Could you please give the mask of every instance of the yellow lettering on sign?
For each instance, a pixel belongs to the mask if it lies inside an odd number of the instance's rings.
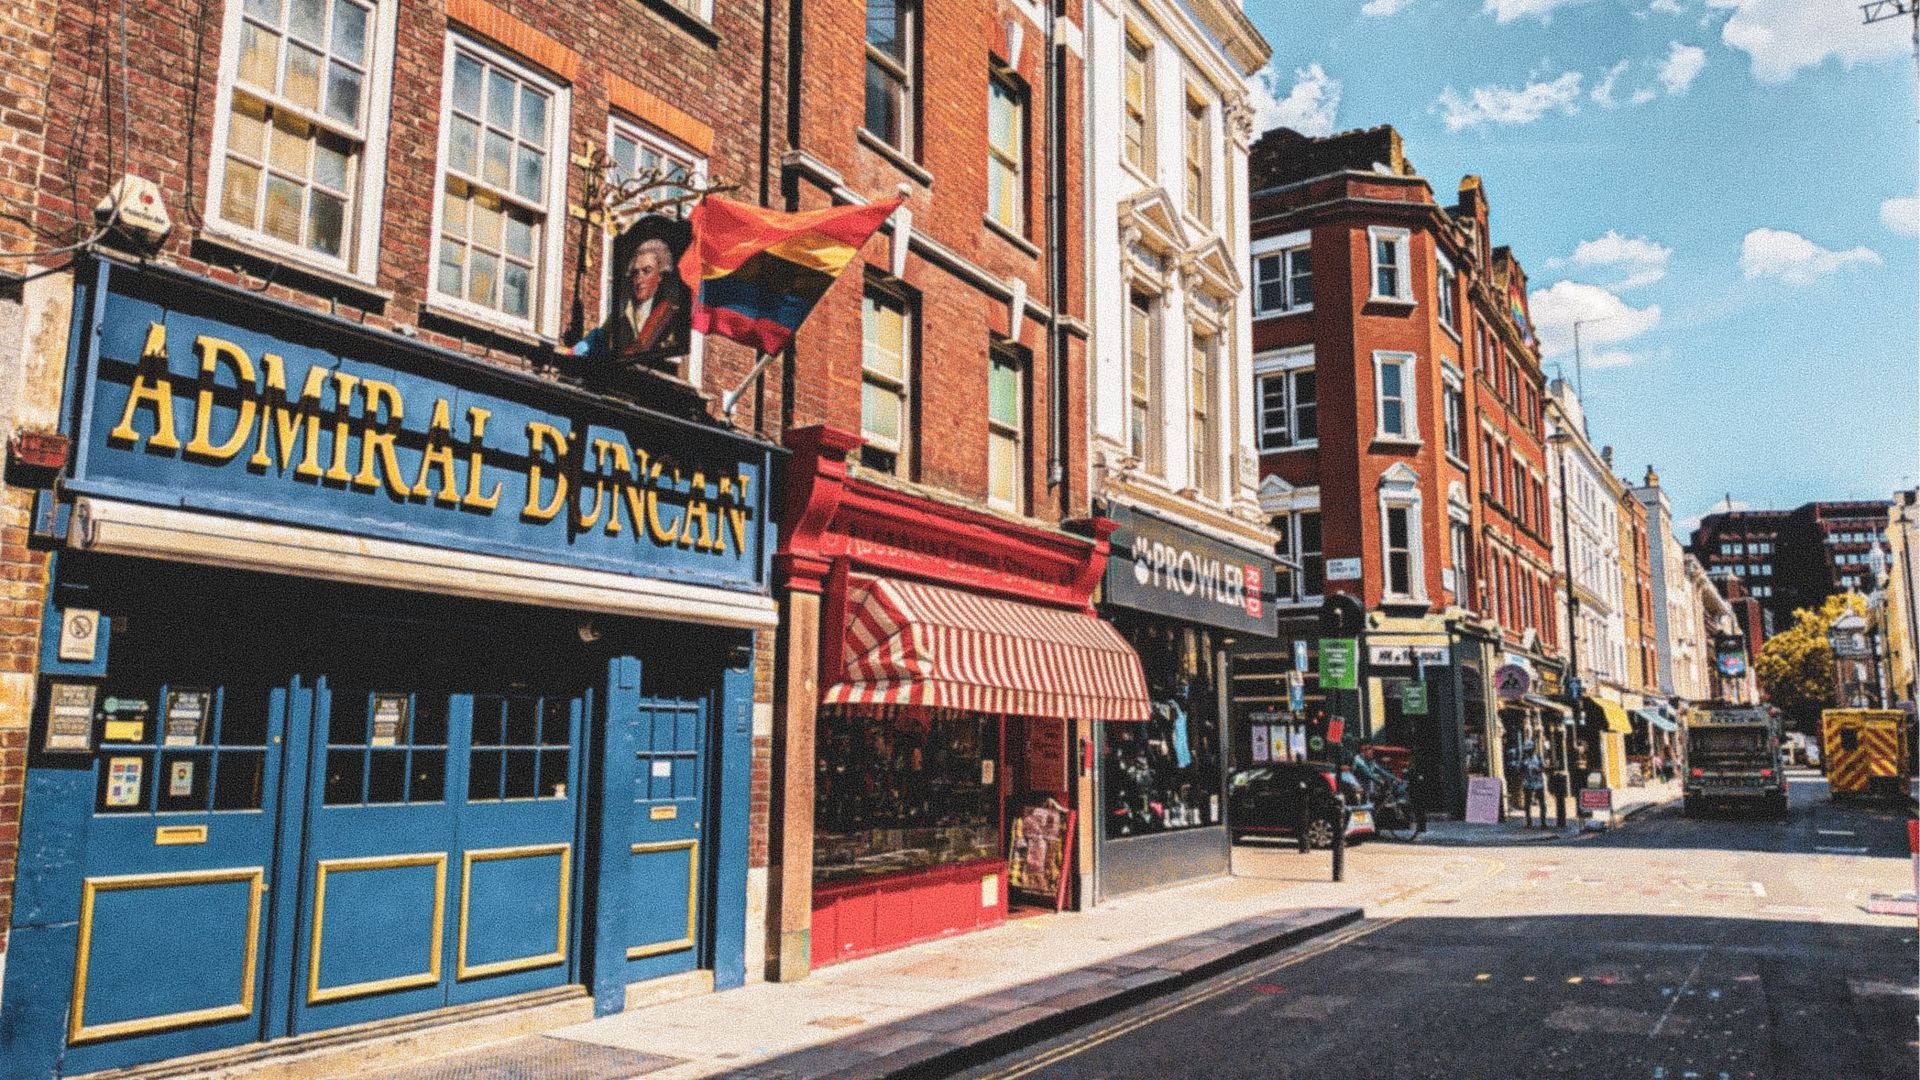
[[[603,496],[607,495],[609,459],[611,457],[611,468],[615,470],[614,489],[607,501],[607,523],[604,529],[608,535],[619,535],[623,528],[620,519],[620,489],[632,487],[631,463],[628,449],[624,443],[606,439],[595,439],[593,443],[595,454],[596,473],[594,501],[594,512],[591,518],[583,517],[580,524],[584,528],[590,526],[599,517]]]
[[[362,379],[361,389],[363,397],[360,469],[351,481],[354,485],[370,489],[379,489],[382,479],[393,494],[405,500],[413,490],[403,479],[395,451],[395,444],[403,417],[403,402],[398,389],[390,383],[372,379]]]
[[[349,441],[350,408],[354,389],[359,383],[359,377],[342,371],[334,371],[333,376],[335,387],[335,416],[331,462],[325,474],[327,480],[343,484],[352,480],[353,476],[347,467],[347,449]]]
[[[169,450],[180,450],[174,423],[171,380],[167,375],[165,327],[160,323],[152,323],[142,350],[141,361],[154,363],[160,374],[150,381],[144,373],[135,376],[120,422],[108,434],[109,441],[126,443],[136,449],[141,438],[132,423],[136,410],[144,403],[154,411],[155,429],[149,440],[151,447]]]
[[[522,513],[523,519],[542,523],[550,521],[565,507],[568,485],[566,474],[556,469],[554,477],[554,491],[550,501],[541,502],[543,471],[540,456],[550,448],[553,452],[552,461],[556,466],[566,458],[569,437],[553,426],[536,421],[530,421],[527,426],[528,436],[528,463],[526,500]]]
[[[630,519],[633,521],[637,539],[647,535],[645,520],[649,471],[649,456],[644,449],[632,448],[634,460],[633,482],[623,485],[623,491]]]
[[[669,545],[679,541],[685,517],[675,519],[671,528],[666,527],[659,515],[659,494],[660,480],[663,469],[661,463],[655,462],[647,476],[647,489],[645,494],[647,533],[658,544]]]
[[[277,355],[267,352],[262,359],[265,383],[255,451],[248,460],[248,467],[256,469],[275,468],[283,473],[292,459],[294,447],[304,433],[304,449],[294,472],[297,477],[314,481],[323,475],[318,463],[320,410],[327,370],[317,364],[309,367],[297,399],[287,396],[283,359]]]
[[[733,484],[723,477],[720,488],[721,501],[725,506],[725,516],[733,541],[736,555],[746,552],[746,526],[748,511],[745,504],[750,477],[743,473],[738,475]]]
[[[705,498],[705,478],[703,473],[695,471],[692,478],[686,512],[686,523],[680,538],[680,546],[692,546],[696,551],[705,552],[713,550],[715,541],[711,507]],[[696,522],[698,526],[697,537],[695,531]]]
[[[419,472],[411,491],[412,497],[424,499],[430,494],[429,475],[434,468],[441,470],[442,483],[436,500],[447,505],[456,505],[461,501],[454,475],[455,467],[452,446],[448,402],[444,397],[435,400],[428,428],[426,445],[423,449]]]
[[[204,335],[196,338],[195,347],[201,357],[201,387],[196,397],[193,435],[185,449],[186,453],[222,462],[232,459],[244,448],[250,435],[257,407],[253,397],[255,378],[254,368],[246,353],[234,343]],[[216,445],[210,440],[216,370],[223,361],[233,369],[242,395],[234,429],[225,442]]]
[[[488,496],[480,496],[483,462],[481,447],[487,420],[491,414],[489,410],[473,406],[468,409],[471,449],[468,461],[467,489],[461,500],[462,507],[491,511],[497,507],[501,496],[502,483],[497,481]]]

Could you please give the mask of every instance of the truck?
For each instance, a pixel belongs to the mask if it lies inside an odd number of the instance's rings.
[[[1712,703],[1695,708],[1688,716],[1686,727],[1687,771],[1683,787],[1683,811],[1692,817],[1711,805],[1742,806],[1784,816],[1788,802],[1782,751],[1782,724],[1777,712],[1764,706]]]
[[[1871,796],[1894,800],[1906,799],[1915,773],[1914,717],[1900,709],[1826,709],[1822,714],[1821,736],[1823,767],[1827,775],[1831,797],[1836,800]]]

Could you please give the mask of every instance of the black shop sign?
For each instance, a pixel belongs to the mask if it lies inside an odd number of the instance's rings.
[[[1105,602],[1243,633],[1274,637],[1277,627],[1274,564],[1269,556],[1209,538],[1194,531],[1131,508],[1113,504],[1105,514],[1120,526],[1111,538],[1111,551],[1104,583]]]

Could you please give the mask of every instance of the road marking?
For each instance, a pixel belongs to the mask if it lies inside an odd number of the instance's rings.
[[[1583,980],[1581,976],[1572,976],[1567,979],[1568,984],[1576,985],[1580,984]]]
[[[1754,897],[1764,899],[1768,894],[1762,883],[1755,881],[1749,881]]]
[[[1658,1036],[1665,1026],[1678,1002],[1698,973],[1712,947],[1711,945],[1703,948],[1680,988],[1681,992],[1672,995],[1667,1006],[1649,1033],[1650,1037]]]
[[[1850,830],[1824,829],[1817,829],[1817,834],[1825,836],[1852,836],[1856,835],[1854,831]]]
[[[1492,976],[1490,973],[1480,973],[1475,975],[1475,980],[1483,982],[1491,980]]]
[[[1866,846],[1850,847],[1816,846],[1815,851],[1822,853],[1853,855],[1864,854],[1870,849]]]

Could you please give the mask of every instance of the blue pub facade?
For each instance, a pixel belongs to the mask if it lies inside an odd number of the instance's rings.
[[[35,538],[56,549],[45,615],[0,1040],[9,1075],[71,1075],[523,995],[590,994],[597,1013],[620,1010],[636,983],[703,970],[722,988],[744,979],[754,633],[776,624],[768,589],[774,446],[180,273],[100,259],[80,276],[62,415],[70,460],[38,496]]]

